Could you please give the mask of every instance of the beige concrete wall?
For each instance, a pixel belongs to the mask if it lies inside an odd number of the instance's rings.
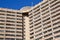
[[[29,17],[25,16],[24,17],[25,21],[24,19],[25,24],[24,22],[25,27],[24,25],[25,29],[25,38],[26,40],[30,40],[30,36],[29,29],[30,31],[29,26]]]

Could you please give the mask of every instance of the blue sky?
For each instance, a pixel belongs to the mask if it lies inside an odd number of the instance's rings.
[[[33,1],[33,5],[35,5],[42,1],[43,0],[0,0],[0,8],[4,8],[15,9],[17,10],[25,6],[31,6],[31,5]]]

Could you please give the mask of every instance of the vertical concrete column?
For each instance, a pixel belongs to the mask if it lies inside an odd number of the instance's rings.
[[[29,26],[29,17],[28,16],[24,16],[24,23],[25,27],[24,25],[25,29],[25,38],[26,40],[30,40],[30,33],[29,29],[30,31]]]

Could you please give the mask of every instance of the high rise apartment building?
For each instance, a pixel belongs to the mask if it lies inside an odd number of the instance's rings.
[[[21,8],[20,10],[15,10],[3,8],[0,8],[0,40],[60,40],[60,0],[43,0],[43,1],[36,5],[32,7],[32,8],[28,6],[26,7]]]
[[[0,40],[23,40],[24,39],[23,35],[24,37],[23,31],[24,33],[23,28],[23,18],[22,13],[18,12],[20,11],[8,9],[0,8]]]
[[[29,9],[32,7],[26,6],[28,7],[24,7],[19,10],[15,10],[4,8],[0,8],[0,40],[30,40],[29,33],[29,19],[28,15]]]
[[[30,28],[30,40],[60,40],[60,0],[43,0],[43,1],[35,6],[30,10],[29,14]]]

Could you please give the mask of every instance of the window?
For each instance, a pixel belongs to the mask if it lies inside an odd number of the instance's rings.
[[[39,38],[38,38],[34,40],[39,40]]]
[[[4,34],[0,34],[0,36],[4,36]]]
[[[35,14],[33,15],[36,16],[40,14],[40,12],[39,12]]]
[[[21,35],[17,35],[15,36],[22,37],[22,35]]]
[[[42,27],[42,25],[39,26],[34,29],[38,29]]]
[[[23,23],[21,22],[16,22],[19,23]]]
[[[33,22],[37,22],[41,20],[41,18],[38,19]]]
[[[60,7],[60,5],[57,6],[52,8],[51,11],[52,11]]]
[[[15,31],[12,31],[6,30],[6,32],[15,33]]]
[[[50,30],[44,31],[44,34],[48,32],[52,31],[52,29],[48,29]]]
[[[60,26],[55,27],[53,28],[54,30],[60,28]]]
[[[21,13],[17,12],[17,14],[23,15]]]
[[[50,14],[43,16],[43,19],[50,16]]]
[[[2,23],[0,23],[0,25],[5,25]]]
[[[52,33],[48,34],[43,37],[48,37],[52,35]]]
[[[48,1],[45,2],[40,5],[43,5],[47,3]]]
[[[15,31],[18,33],[23,33],[20,31]]]
[[[7,17],[7,19],[11,19],[15,20],[15,18],[11,17]]]
[[[17,23],[17,26],[22,26],[22,24],[18,25]]]
[[[51,38],[45,39],[46,40],[53,40],[53,37],[49,37]]]
[[[51,23],[51,21],[49,21],[43,24],[44,26]]]
[[[5,24],[11,26],[16,26],[13,24]]]
[[[56,17],[58,18],[52,20],[52,22],[56,21],[60,19],[60,17]]]
[[[38,30],[34,33],[37,33],[43,30],[41,29]]]
[[[57,1],[58,0],[55,0],[51,2],[49,3],[51,4]]]
[[[22,25],[18,25],[16,26],[22,27]]]
[[[36,37],[42,35],[42,33],[38,33],[40,34],[35,35]]]
[[[55,13],[60,11],[60,9],[54,11],[50,14],[55,14]],[[60,14],[60,13],[59,12],[59,14]]]
[[[30,22],[30,25],[34,23],[32,22]]]
[[[15,38],[5,38],[5,40],[15,40]]]
[[[0,32],[4,32],[4,30],[0,30]]]
[[[5,22],[5,20],[0,20],[1,22]]]
[[[40,24],[42,23],[40,22],[39,22],[34,25],[36,26]]]
[[[51,27],[51,25],[47,25],[49,26],[43,28],[44,30]]]
[[[60,30],[56,31],[55,30],[54,34],[59,33],[60,33]]]
[[[22,20],[22,17],[18,17],[20,18],[17,18],[17,20]]]
[[[6,19],[5,18],[4,16],[0,16],[0,18]]]
[[[6,27],[6,29],[14,29],[16,28],[10,27]]]
[[[55,36],[55,38],[60,38],[60,35],[56,35],[58,36]]]
[[[16,36],[13,34],[4,34],[7,36]]]
[[[29,38],[31,39],[35,37],[33,36],[31,37]]]
[[[17,30],[22,30],[22,28],[17,28]]]
[[[41,37],[40,37],[34,40],[39,40],[43,38]]]
[[[32,19],[29,20],[30,22],[34,20]]]
[[[0,38],[0,40],[4,40],[4,38]]]
[[[21,38],[19,39],[15,39],[18,40],[23,40]]]
[[[45,12],[41,15],[44,15],[50,12],[49,11],[49,10]]]
[[[5,11],[8,13],[14,13],[16,12],[10,11]]]
[[[30,26],[31,29],[33,26]]]
[[[4,26],[0,26],[1,29],[5,27]]]
[[[57,15],[52,16],[52,18],[53,18],[60,15],[60,13],[55,14]]]
[[[30,32],[34,30],[32,29],[31,29]]]
[[[0,15],[6,15],[4,13],[0,13]]]
[[[39,5],[33,9],[31,10],[35,10],[41,6]]]
[[[16,15],[8,14],[6,15],[9,16],[14,16]]]
[[[49,18],[51,17],[48,18],[42,21],[44,22],[51,19]]]
[[[52,7],[60,3],[59,1],[54,4],[49,7]]]
[[[33,16],[28,17],[31,18],[33,18]]]
[[[35,14],[37,11],[40,11],[40,8],[34,11]]]
[[[40,12],[45,12],[43,11],[48,10],[48,8],[46,8]]]
[[[7,20],[6,21],[6,22],[10,22],[15,23],[15,21]]]
[[[35,19],[36,19],[40,17],[40,15],[39,15],[34,18]]]
[[[17,15],[17,17],[22,17],[22,15]]]
[[[60,22],[57,22],[52,25],[56,25],[60,23]]]
[[[31,33],[29,34],[32,35],[35,33],[33,32]]]
[[[0,12],[6,12],[4,10],[0,10]]]

